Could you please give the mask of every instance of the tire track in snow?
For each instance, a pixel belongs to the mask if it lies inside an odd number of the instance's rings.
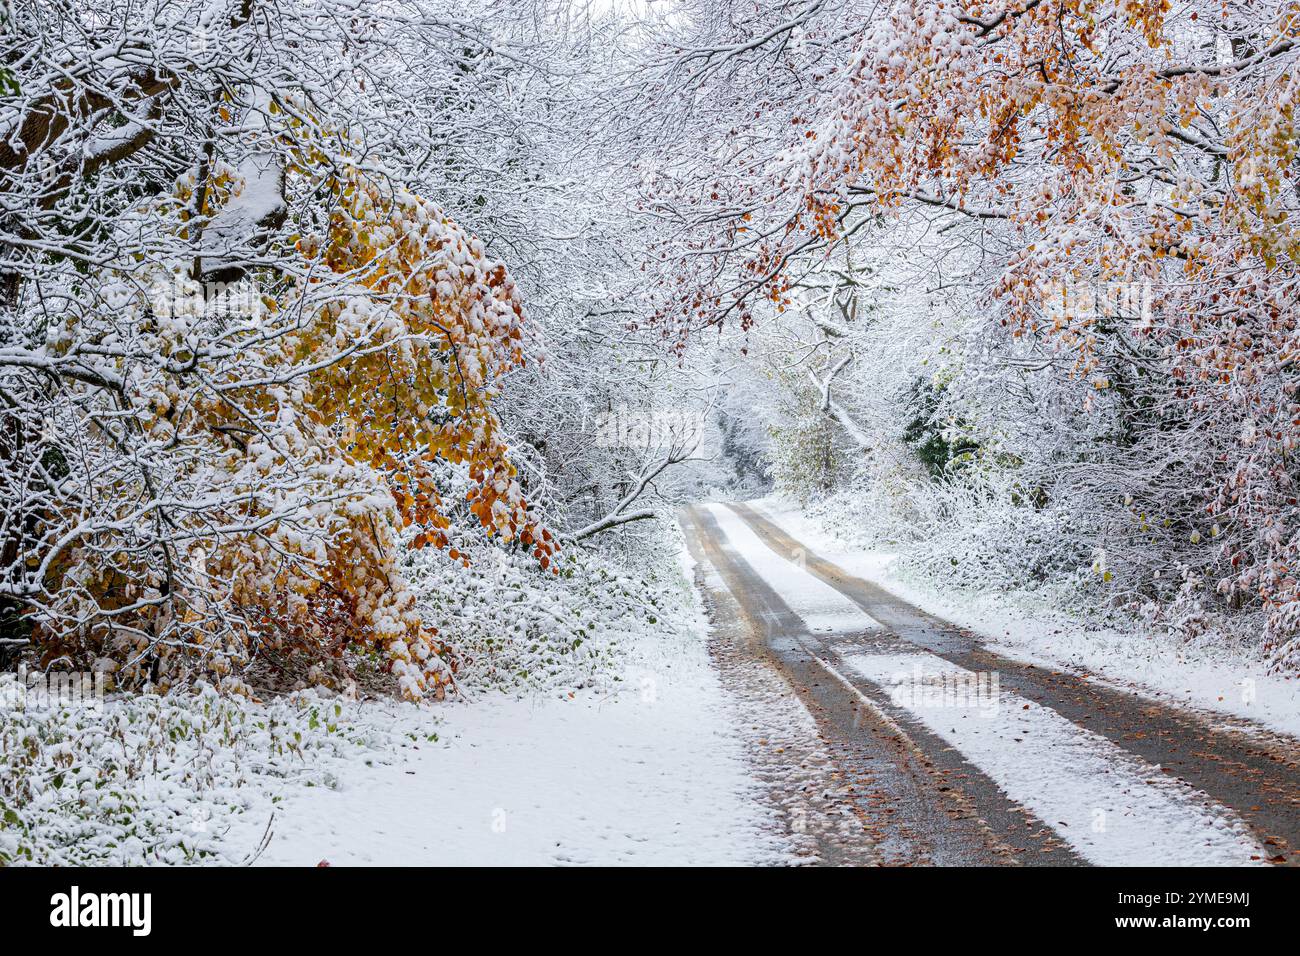
[[[1264,854],[1237,815],[1181,781],[1164,776],[1158,768],[1112,744],[1109,740],[1073,723],[1052,710],[1005,691],[989,697],[947,691],[975,686],[976,674],[929,653],[901,654],[865,654],[853,649],[839,656],[848,668],[905,702],[901,706],[995,779],[1011,798],[1047,821],[1089,861],[1101,865],[1247,865]]]
[[[842,782],[884,865],[985,865],[1083,862],[1044,824],[1011,803],[990,780],[921,727],[911,735],[874,705],[864,705],[859,691],[826,666],[816,652],[822,648],[781,598],[730,546],[711,514],[700,507],[683,512],[683,527],[712,572],[704,574],[706,586],[719,597],[723,613],[729,605],[743,637],[736,642],[758,665],[776,669],[816,720]]]
[[[879,689],[890,692],[898,709],[951,745],[1000,786],[1007,795],[1046,822],[1089,861],[1102,864],[1226,865],[1251,863],[1266,856],[1238,815],[1184,782],[1165,777],[1159,768],[1047,708],[1008,692],[997,692],[995,705],[929,706],[925,693],[899,693],[898,676],[922,687],[941,676],[970,682],[975,674],[923,649],[899,653],[896,646],[873,654],[854,644],[837,648],[847,667]],[[855,630],[879,630],[881,625],[836,590],[766,545],[734,510],[717,504],[707,507],[734,549],[813,631],[840,633]],[[849,609],[859,616],[855,628]]]

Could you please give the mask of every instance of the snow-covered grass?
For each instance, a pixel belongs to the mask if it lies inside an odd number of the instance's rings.
[[[1181,703],[1225,716],[1250,720],[1276,731],[1300,738],[1300,679],[1270,672],[1259,650],[1249,645],[1228,645],[1210,638],[1188,640],[1141,628],[1099,627],[1047,604],[1043,595],[1024,591],[953,589],[940,579],[918,573],[896,551],[864,550],[850,527],[836,520],[836,510],[822,509],[813,517],[785,499],[773,497],[754,503],[774,521],[814,551],[857,576],[880,585],[917,606],[986,637],[994,649],[1015,658],[1049,666],[1068,668],[1135,689],[1157,699]]]
[[[325,859],[333,865],[364,864],[411,865],[739,864],[779,860],[781,849],[768,834],[774,827],[750,793],[753,788],[714,677],[692,649],[683,645],[676,656],[629,670],[626,690],[607,695],[591,690],[577,692],[571,700],[505,698],[446,707],[439,742],[405,751],[399,760],[354,765],[336,790],[299,790],[282,804],[272,839],[260,863],[307,866]],[[230,842],[247,850],[259,841],[264,820],[250,813]]]
[[[400,708],[424,714],[428,726],[433,725],[427,709],[409,705],[352,702],[324,691],[298,693],[264,703],[222,696],[204,689],[165,696],[124,696],[108,700],[98,709],[86,706],[41,706],[2,714],[0,726],[0,863],[45,865],[236,864],[254,857],[259,846],[230,844],[223,838],[235,820],[247,812],[267,824],[284,793],[301,788],[333,786],[350,762],[383,751],[394,752],[434,732],[422,726],[418,734],[395,734],[374,717]]]

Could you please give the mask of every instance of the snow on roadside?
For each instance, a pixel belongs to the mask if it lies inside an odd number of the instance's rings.
[[[1042,666],[1061,667],[1088,674],[1161,701],[1172,702],[1231,718],[1241,718],[1300,739],[1300,680],[1267,673],[1264,663],[1242,651],[1196,646],[1177,646],[1136,633],[1086,628],[1069,618],[1000,594],[941,593],[929,584],[899,575],[895,554],[853,549],[820,523],[806,516],[796,504],[775,497],[748,503],[819,555],[861,578],[877,584],[922,609],[982,635],[996,652]]]
[[[282,805],[272,841],[259,862],[279,865],[348,864],[417,865],[719,865],[763,862],[776,854],[765,850],[764,822],[742,795],[751,784],[718,726],[708,689],[681,672],[666,682],[663,672],[646,670],[637,675],[655,688],[650,696],[635,688],[606,698],[583,693],[567,703],[545,698],[529,701],[504,697],[450,708],[439,726],[439,743],[419,747],[390,762],[354,765],[333,790],[299,791]],[[251,816],[239,842],[253,847],[265,822]]]
[[[394,864],[738,864],[787,862],[794,853],[780,810],[766,803],[746,752],[736,713],[709,658],[708,629],[695,591],[671,555],[663,555],[662,573],[640,577],[594,560],[571,562],[571,570],[539,580],[506,561],[479,573],[459,603],[432,609],[446,630],[459,622],[469,662],[464,699],[420,706],[385,698],[358,702],[319,688],[257,702],[203,691],[162,696],[118,696],[99,707],[30,707],[0,712],[0,864],[114,865],[383,863]]]
[[[620,642],[624,655],[618,680],[557,697],[553,692],[514,697],[494,692],[436,709],[436,719],[413,709],[400,729],[417,735],[436,728],[437,740],[417,744],[382,759],[352,762],[333,788],[301,789],[285,797],[277,813],[272,840],[258,862],[268,864],[491,865],[665,864],[712,865],[784,862],[790,853],[747,765],[736,719],[708,657],[706,625],[695,602],[694,589],[681,580],[677,606]],[[251,849],[259,841],[268,819],[250,813],[227,839],[234,845]]]

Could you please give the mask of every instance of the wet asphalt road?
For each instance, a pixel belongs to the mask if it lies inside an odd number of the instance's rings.
[[[682,523],[695,559],[716,569],[751,633],[753,656],[781,672],[814,716],[836,763],[851,782],[859,816],[879,862],[898,865],[1074,865],[1084,862],[1054,829],[1008,798],[998,785],[954,748],[929,730],[869,681],[835,665],[836,651],[855,645],[865,652],[925,650],[970,671],[999,674],[1002,689],[1047,707],[1186,782],[1239,814],[1274,863],[1300,865],[1300,754],[1292,740],[1243,725],[1233,728],[1216,715],[1213,725],[1203,717],[1075,674],[1022,663],[987,649],[978,637],[919,609],[823,559],[747,505],[730,506],[770,549],[781,555],[801,554],[804,569],[849,599],[884,628],[830,637],[811,633],[780,595],[731,548],[710,512],[699,506],[683,511]]]

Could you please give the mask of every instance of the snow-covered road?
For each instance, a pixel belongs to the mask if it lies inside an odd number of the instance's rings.
[[[1000,848],[1027,862],[1087,862],[1099,864],[1237,865],[1287,860],[1300,832],[1295,798],[1300,789],[1295,750],[1284,741],[1214,729],[1191,714],[1066,674],[1001,657],[972,637],[822,559],[762,514],[746,506],[711,505],[690,510],[685,521],[695,543],[771,649],[775,667],[790,673],[822,711],[853,710],[845,745],[880,750],[880,735],[904,738],[915,759],[892,776],[884,772],[866,785],[898,798],[905,791],[911,806],[888,808],[930,821],[918,836],[915,859],[936,862],[992,862]],[[982,826],[950,824],[973,815]],[[899,775],[913,777],[911,787],[899,787]]]

